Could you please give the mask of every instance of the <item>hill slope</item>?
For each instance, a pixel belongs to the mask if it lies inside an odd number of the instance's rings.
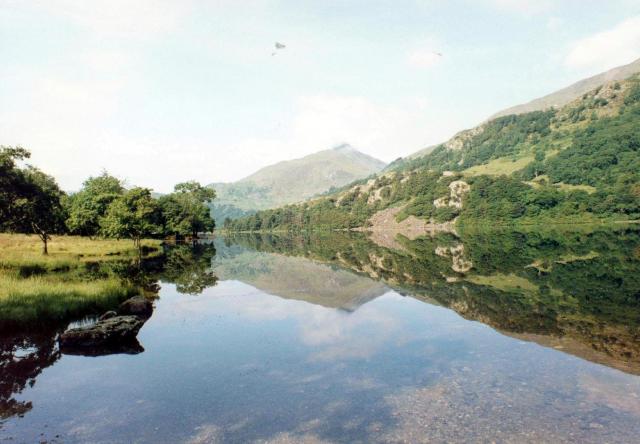
[[[625,80],[609,82],[586,93],[561,108],[499,117],[460,133],[422,157],[395,163],[393,169],[365,183],[360,183],[334,194],[294,207],[264,212],[236,222],[231,228],[246,230],[260,230],[278,228],[344,228],[367,227],[387,218],[373,216],[394,207],[393,216],[398,222],[412,217],[438,223],[455,220],[463,224],[529,223],[580,222],[605,219],[626,220],[640,218],[640,75]]]
[[[561,108],[578,99],[587,93],[606,83],[625,80],[635,74],[640,73],[640,59],[626,65],[620,66],[599,74],[577,82],[567,87],[531,101],[527,103],[514,106],[498,112],[489,118],[488,121],[509,115],[515,115]],[[404,167],[406,163],[425,156],[432,152],[437,146],[437,145],[424,148],[404,157],[391,162],[384,170],[390,171]],[[450,141],[454,141],[466,135],[469,130],[465,130],[455,135]]]
[[[213,214],[219,224],[227,217],[232,219],[257,210],[272,208],[301,201],[328,191],[333,187],[340,187],[378,172],[385,166],[384,162],[360,152],[346,144],[331,149],[322,151],[297,159],[281,162],[261,169],[252,175],[233,183],[218,183],[209,185],[216,189],[217,195],[213,208]]]
[[[623,80],[640,71],[640,59],[626,65],[620,66],[599,74],[577,82],[567,87],[524,104],[514,106],[501,111],[493,115],[490,119],[513,114],[521,114],[536,111],[542,111],[551,108],[559,108],[577,99],[584,94],[606,83]]]

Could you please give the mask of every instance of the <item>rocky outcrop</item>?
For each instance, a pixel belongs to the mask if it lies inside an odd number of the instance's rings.
[[[117,312],[109,311],[100,316],[95,324],[71,329],[61,334],[58,340],[61,352],[68,354],[94,356],[117,353],[125,353],[132,354],[139,353],[144,350],[135,337],[153,311],[152,302],[141,296],[135,296],[122,303]]]
[[[443,144],[448,150],[457,151],[462,150],[467,142],[474,137],[482,133],[486,127],[485,123],[473,128],[461,131],[455,135],[448,141]]]
[[[108,311],[106,312],[97,319],[100,321],[101,321],[112,318],[117,316],[117,312],[113,311]]]
[[[450,195],[448,196],[442,197],[434,200],[433,203],[436,208],[448,206],[460,209],[462,208],[463,203],[462,203],[464,195],[469,192],[470,188],[469,184],[461,180],[457,180],[449,183]]]
[[[361,231],[369,233],[371,240],[378,245],[387,248],[398,250],[403,250],[403,248],[396,240],[396,236],[400,234],[411,240],[427,234],[433,235],[440,232],[449,232],[455,234],[455,222],[435,223],[418,218],[414,216],[410,216],[398,223],[395,217],[405,206],[389,208],[376,212],[369,220],[369,226],[367,227],[353,229],[353,231]]]
[[[464,254],[465,250],[463,244],[458,244],[454,246],[441,247],[441,246],[436,247],[435,252],[438,256],[443,257],[451,258],[452,262],[451,268],[455,271],[459,273],[465,273],[469,271],[473,267],[473,263],[470,260],[466,259]]]
[[[95,325],[71,329],[63,333],[60,337],[59,341],[61,348],[69,346],[80,347],[89,347],[111,343],[124,342],[135,338],[145,321],[137,316],[117,316],[98,321]]]
[[[142,296],[134,296],[121,304],[118,311],[122,315],[131,315],[140,317],[145,319],[150,317],[153,311],[153,306],[151,301],[146,298]]]

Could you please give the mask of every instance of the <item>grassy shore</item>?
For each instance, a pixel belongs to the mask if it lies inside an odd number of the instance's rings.
[[[139,292],[135,286],[125,283],[117,276],[104,273],[89,272],[95,265],[108,262],[132,260],[137,257],[138,251],[131,241],[95,239],[75,236],[54,236],[49,245],[49,255],[42,255],[40,239],[35,236],[12,234],[0,234],[0,323],[15,322],[25,322],[48,319],[64,319],[84,313],[98,313]],[[160,254],[160,241],[146,239],[143,243],[143,251],[148,255]]]
[[[42,244],[39,238],[34,235],[10,234],[0,233],[0,269],[13,269],[22,267],[37,266],[41,267],[48,271],[67,270],[79,266],[84,262],[95,261],[102,261],[126,257],[134,257],[139,253],[131,240],[95,239],[78,236],[53,236],[49,243],[49,255],[42,255]],[[143,251],[147,254],[160,251],[160,240],[142,240]]]

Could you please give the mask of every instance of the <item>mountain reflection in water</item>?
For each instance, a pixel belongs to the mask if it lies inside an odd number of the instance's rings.
[[[632,442],[640,431],[640,288],[640,231],[628,228],[595,230],[441,234],[410,240],[397,235],[393,243],[375,244],[363,234],[338,233],[290,236],[242,235],[216,239],[214,244],[168,246],[163,256],[144,263],[109,265],[156,300],[154,314],[140,332],[138,355],[124,349],[96,358],[60,354],[56,339],[70,324],[92,323],[101,312],[89,312],[80,317],[4,324],[0,330],[0,436],[23,442],[46,440],[53,442],[245,442],[255,440],[274,442],[518,441]]]
[[[395,248],[376,245],[364,236],[341,234],[280,239],[271,235],[238,236],[233,240],[248,247],[247,252],[217,266],[227,279],[238,279],[271,293],[324,305],[328,299],[321,296],[328,288],[309,279],[309,294],[318,296],[315,300],[292,296],[289,291],[291,279],[301,279],[293,258],[304,257],[315,261],[309,268],[326,264],[355,272],[360,277],[383,283],[403,294],[451,308],[465,318],[482,322],[511,336],[548,346],[631,373],[640,374],[640,233],[637,229],[597,230],[577,232],[557,231],[467,233],[459,237],[450,233],[410,240],[398,235]],[[265,265],[267,252],[288,255],[270,259],[270,266]],[[352,300],[356,301],[364,294],[353,288]],[[321,274],[308,272],[315,279]]]

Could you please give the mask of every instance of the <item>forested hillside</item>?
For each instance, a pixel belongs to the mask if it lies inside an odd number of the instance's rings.
[[[364,183],[357,183],[341,191],[305,203],[262,212],[227,224],[227,228],[238,230],[252,230],[367,227],[376,211],[398,206],[397,221],[412,216],[435,222],[455,221],[460,224],[534,223],[602,220],[628,220],[640,218],[640,79],[637,75],[626,80],[607,83],[587,93],[562,108],[500,117],[460,133],[425,156],[395,162],[382,174]]]

